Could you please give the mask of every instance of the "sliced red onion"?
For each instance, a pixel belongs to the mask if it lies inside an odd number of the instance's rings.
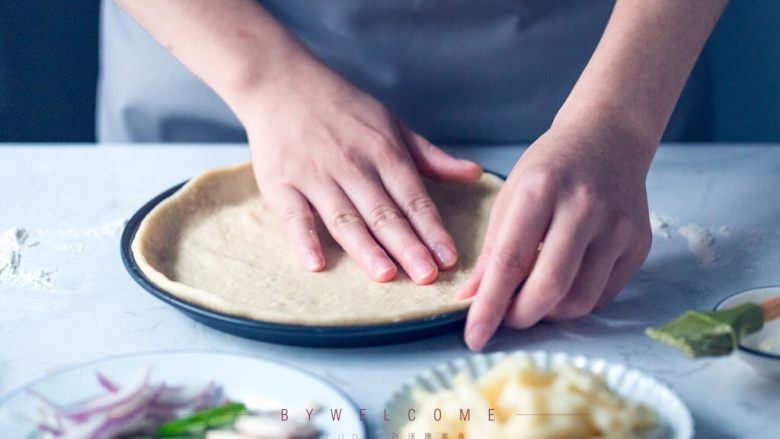
[[[98,371],[96,374],[99,383],[107,390],[112,393],[117,393],[119,390],[119,386],[114,383],[104,375]]]
[[[55,436],[61,436],[64,432],[59,428],[49,425],[50,424],[39,423],[37,426],[37,430],[42,433],[46,433]]]
[[[78,407],[72,407],[66,410],[63,414],[66,418],[71,419],[76,421],[83,420],[96,413],[102,412],[127,403],[127,401],[142,396],[147,389],[151,370],[147,368],[135,381],[132,385],[121,388],[118,392],[109,394],[102,397],[96,398]]]
[[[163,382],[150,383],[150,370],[146,369],[139,377],[126,386],[120,386],[100,373],[95,374],[99,384],[107,392],[82,402],[66,407],[57,404],[37,392],[31,391],[31,395],[43,403],[39,415],[41,419],[37,430],[47,438],[60,439],[109,439],[126,434],[153,434],[155,429],[162,423],[175,418],[183,411],[194,411],[213,406],[226,402],[222,388],[212,381],[202,386],[193,387],[169,386]]]

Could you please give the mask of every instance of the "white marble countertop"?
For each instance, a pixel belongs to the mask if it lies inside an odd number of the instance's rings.
[[[319,349],[282,346],[246,340],[204,327],[143,291],[125,272],[118,253],[121,224],[143,203],[161,191],[205,169],[249,158],[245,146],[157,146],[109,147],[34,145],[1,145],[0,150],[0,237],[23,229],[29,236],[19,252],[18,271],[27,273],[35,285],[0,276],[0,395],[41,375],[67,365],[123,353],[180,349],[208,349],[259,355],[296,364],[337,384],[368,412],[368,419],[380,421],[383,404],[400,383],[429,366],[468,354],[458,332],[400,345],[353,349]],[[734,358],[693,362],[643,336],[644,326],[666,321],[687,308],[712,308],[720,299],[746,288],[780,284],[780,145],[663,146],[655,159],[648,182],[651,209],[668,219],[668,238],[656,234],[650,256],[639,273],[613,304],[579,321],[553,325],[544,324],[527,331],[501,330],[487,350],[543,349],[598,356],[637,367],[671,385],[691,407],[700,437],[780,437],[780,382],[762,378]],[[714,231],[716,262],[702,267],[676,229],[692,222]],[[499,172],[507,172],[522,149],[518,147],[450,148]]]

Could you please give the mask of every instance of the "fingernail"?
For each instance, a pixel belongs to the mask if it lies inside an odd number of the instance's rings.
[[[322,268],[324,262],[321,256],[316,252],[311,250],[307,250],[305,254],[304,261],[306,268],[310,270],[317,270]]]
[[[466,333],[465,338],[466,343],[471,350],[478,351],[482,350],[482,349],[490,337],[490,333],[488,329],[484,324],[478,323],[469,328]]]
[[[412,260],[412,271],[413,276],[416,280],[421,281],[428,279],[437,269],[433,263],[427,259],[422,257],[418,257]]]
[[[475,293],[470,285],[463,285],[457,292],[453,298],[457,301],[464,301],[469,299],[473,297]]]
[[[471,166],[479,166],[481,170],[481,166],[477,163],[469,160],[462,159],[459,159],[459,161],[462,165]]]
[[[445,267],[449,267],[453,266],[456,262],[456,255],[452,248],[446,244],[440,243],[435,243],[432,248],[434,255],[439,263]]]
[[[375,275],[380,276],[394,269],[394,266],[386,257],[378,255],[372,255],[371,260],[371,265],[373,272],[374,270]]]

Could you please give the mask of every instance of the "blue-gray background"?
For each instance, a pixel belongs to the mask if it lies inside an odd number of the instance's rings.
[[[0,2],[0,142],[94,141],[95,86],[98,69],[98,0],[7,0]],[[710,124],[692,140],[715,141],[780,141],[780,0],[733,0],[721,20],[702,58],[709,76]]]

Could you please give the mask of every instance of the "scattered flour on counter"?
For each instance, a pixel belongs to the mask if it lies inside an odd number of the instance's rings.
[[[82,252],[87,249],[91,241],[95,241],[116,236],[120,233],[126,222],[125,220],[109,221],[96,227],[78,228],[53,228],[31,229],[20,227],[11,227],[0,234],[0,285],[10,285],[25,288],[41,290],[52,290],[55,286],[51,275],[57,271],[52,268],[30,268],[30,250],[46,253],[42,256],[49,256],[63,253],[72,256]]]
[[[716,257],[715,246],[716,236],[725,237],[731,236],[731,228],[727,225],[714,226],[707,228],[695,223],[691,223],[677,228],[675,235],[679,235],[686,239],[690,252],[697,257],[703,267],[707,267],[711,266],[715,263]],[[673,233],[673,228],[676,222],[669,217],[655,211],[651,211],[649,216],[652,233],[655,236],[666,239],[672,237]]]
[[[706,229],[697,224],[688,224],[678,228],[678,233],[687,240],[689,249],[699,260],[702,266],[710,266],[714,263],[716,258],[714,246],[715,242],[714,236]]]
[[[760,253],[761,252],[775,249],[770,239],[770,231],[766,228],[755,228],[744,234],[739,243],[739,249],[750,254]]]
[[[28,269],[22,266],[23,258],[26,249],[37,246],[39,242],[31,242],[29,233],[26,229],[18,227],[14,227],[5,231],[0,237],[0,284],[5,284],[38,289],[49,289],[53,287],[51,276],[52,270]]]
[[[717,234],[724,237],[728,237],[731,236],[731,230],[729,226],[723,225],[724,226],[720,226],[717,230]]]
[[[780,354],[780,336],[776,336],[762,341],[759,345],[759,349],[763,350],[763,351],[775,354]]]
[[[669,222],[668,218],[654,211],[650,211],[650,222],[651,226],[652,234],[664,238],[669,238]]]
[[[117,235],[123,228],[126,222],[123,218],[122,220],[111,221],[99,226],[84,228],[66,228],[40,229],[35,232],[39,236],[51,236],[59,238],[88,239],[98,239]]]

